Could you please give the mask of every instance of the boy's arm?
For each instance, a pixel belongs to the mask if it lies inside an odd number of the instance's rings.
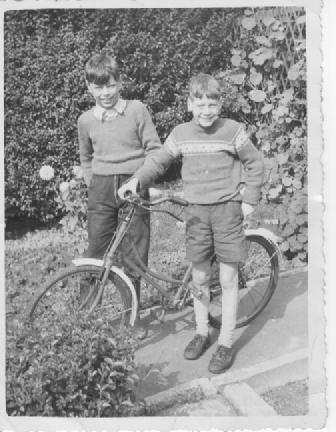
[[[83,121],[79,117],[78,124],[78,134],[80,157],[81,167],[83,172],[83,176],[86,184],[89,187],[92,175],[92,167],[93,149],[91,140],[89,136],[87,128]]]
[[[262,154],[256,148],[251,141],[243,126],[240,125],[234,139],[235,149],[244,166],[245,172],[245,182],[246,184],[243,196],[243,203],[249,204],[253,206],[257,204],[259,200],[264,177],[264,164]]]
[[[133,177],[137,178],[139,180],[141,188],[146,188],[152,184],[156,179],[164,173],[176,156],[170,152],[166,144],[169,138],[167,140],[163,146],[162,146],[155,127],[148,111],[143,104],[142,106],[141,115],[139,115],[139,126],[138,130],[140,139],[145,150],[145,159],[143,164],[136,172]]]
[[[152,173],[158,173],[163,174],[170,164],[180,153],[176,145],[172,134],[171,134],[160,149],[146,157],[144,164],[137,170],[130,180],[121,187],[118,191],[120,198],[124,199],[125,193],[129,191],[135,194],[139,183],[141,188],[145,188],[149,186],[152,180],[156,179],[151,177]]]

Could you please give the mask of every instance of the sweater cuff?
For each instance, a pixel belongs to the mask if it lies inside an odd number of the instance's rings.
[[[132,178],[136,178],[139,180],[140,188],[141,189],[147,189],[152,183],[152,176],[145,171],[147,170],[142,168],[144,167],[140,167],[132,176]]]

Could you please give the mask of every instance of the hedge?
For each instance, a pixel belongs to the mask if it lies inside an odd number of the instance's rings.
[[[83,71],[86,61],[95,52],[107,51],[117,57],[122,66],[124,85],[122,96],[142,100],[149,108],[162,141],[175,125],[190,118],[186,110],[186,87],[190,76],[200,71],[215,74],[222,84],[224,102],[222,114],[245,123],[256,145],[264,153],[267,170],[262,196],[263,213],[279,220],[279,230],[286,240],[282,243],[283,253],[301,263],[307,260],[307,175],[305,42],[303,33],[295,30],[296,21],[304,23],[304,9],[296,9],[293,22],[281,19],[281,13],[287,8],[229,9],[151,9],[53,10],[11,11],[5,14],[5,170],[6,222],[22,217],[43,221],[54,220],[70,207],[60,205],[59,183],[70,180],[72,175],[71,166],[79,164],[76,123],[80,113],[92,106],[93,101],[86,90]],[[44,182],[38,175],[40,167],[47,164],[54,168],[57,177],[51,182]],[[178,177],[178,164],[166,174],[164,180]],[[289,85],[284,88],[275,79],[281,75]]]
[[[86,90],[83,72],[84,65],[93,53],[106,50],[115,55],[122,65],[125,83],[123,97],[141,99],[150,109],[162,140],[174,125],[185,118],[185,104],[180,101],[190,74],[202,70],[208,72],[226,67],[230,46],[226,41],[235,11],[224,9],[110,9],[106,10],[48,10],[10,11],[5,14],[5,172],[6,221],[20,216],[47,220],[55,217],[56,207],[54,200],[56,191],[52,184],[43,183],[37,174],[42,164],[50,164],[65,181],[70,177],[69,168],[79,161],[76,124],[80,114],[91,106],[93,102]]]

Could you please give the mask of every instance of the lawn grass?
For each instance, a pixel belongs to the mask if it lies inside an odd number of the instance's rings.
[[[5,240],[5,272],[7,332],[11,329],[15,323],[22,322],[35,295],[55,273],[71,264],[71,260],[83,256],[87,243],[86,231],[80,229],[75,233],[68,233],[62,228],[53,228],[29,232],[16,239]],[[181,267],[185,260],[184,224],[176,223],[176,220],[165,214],[159,213],[151,215],[151,238],[149,260],[150,267],[159,272],[172,274],[181,273]],[[151,288],[143,285],[144,295],[148,294],[152,295]],[[169,210],[179,214],[181,210],[170,205]]]

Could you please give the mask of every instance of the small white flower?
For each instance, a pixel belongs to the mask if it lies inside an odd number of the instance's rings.
[[[83,175],[82,170],[80,166],[75,165],[72,170],[75,177],[79,179],[83,177]]]
[[[69,184],[71,188],[75,187],[77,183],[77,181],[75,179],[71,179]]]
[[[60,184],[59,189],[62,194],[67,192],[68,191],[70,187],[70,183],[65,181],[61,183]]]
[[[54,176],[54,169],[49,165],[44,165],[40,168],[39,173],[39,175],[41,179],[46,180],[51,180]]]
[[[185,228],[186,225],[185,222],[183,222],[177,221],[176,224],[177,227],[180,228]]]

